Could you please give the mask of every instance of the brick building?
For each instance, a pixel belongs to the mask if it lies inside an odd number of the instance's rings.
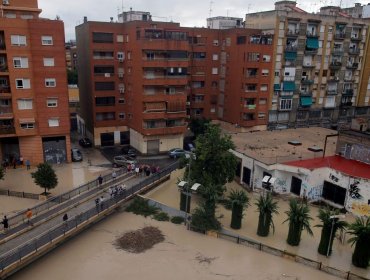
[[[0,145],[1,149],[0,156],[2,161],[12,161],[21,157],[25,160],[30,160],[34,164],[46,161],[53,163],[70,161],[70,142],[69,131],[68,94],[66,78],[66,71],[64,41],[64,25],[62,21],[39,18],[40,11],[37,0],[9,0],[4,2],[1,7],[0,28]]]
[[[79,81],[81,108],[80,131],[93,138],[96,146],[130,144],[143,153],[154,153],[167,151],[172,148],[181,147],[189,118],[203,117],[228,122],[252,129],[265,128],[267,123],[269,82],[272,69],[272,36],[263,35],[261,31],[239,28],[223,30],[180,27],[179,23],[157,22],[149,20],[138,20],[121,23],[107,22],[91,22],[85,19],[84,23],[76,27],[77,44],[79,63]]]

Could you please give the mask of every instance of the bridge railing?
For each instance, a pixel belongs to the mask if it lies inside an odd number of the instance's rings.
[[[69,231],[79,226],[83,223],[88,221],[91,218],[98,215],[103,211],[111,207],[120,203],[129,196],[134,194],[151,184],[166,176],[176,169],[178,168],[178,162],[176,162],[159,172],[151,175],[131,188],[112,198],[106,200],[101,204],[97,206],[93,202],[89,209],[69,219],[68,221],[60,223],[47,231],[32,239],[20,246],[0,256],[0,271],[4,271],[9,266],[17,262],[20,262],[24,258],[37,251],[42,247],[48,245],[58,238],[63,236]]]

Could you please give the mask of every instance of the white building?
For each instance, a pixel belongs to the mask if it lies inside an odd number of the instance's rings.
[[[243,18],[229,17],[217,16],[219,17],[215,17],[207,18],[207,28],[214,29],[222,29],[239,28],[243,27]]]

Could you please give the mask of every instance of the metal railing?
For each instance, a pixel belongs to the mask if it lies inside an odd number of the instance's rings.
[[[98,187],[98,183],[97,179],[89,182],[78,187],[74,189],[53,197],[41,203],[29,208],[32,212],[35,217],[40,213],[66,201],[84,192],[92,189]],[[9,222],[9,226],[11,227],[20,223],[22,223],[27,220],[26,215],[27,209],[18,212],[14,215],[8,218]],[[108,174],[103,176],[103,183],[112,180],[112,174]],[[116,170],[117,178],[127,173],[125,169]]]
[[[105,200],[98,206],[93,206],[86,211],[79,214],[71,218],[67,222],[62,222],[45,232],[39,235],[18,247],[0,256],[0,271],[2,271],[14,263],[20,262],[25,258],[36,252],[46,245],[50,244],[57,239],[66,235],[69,231],[79,227],[82,223],[89,222],[90,218],[100,215],[101,212],[108,209],[113,206],[116,207],[128,197],[137,193],[149,185],[159,180],[168,175],[173,171],[178,168],[179,164],[180,163],[176,162],[175,163],[162,170],[161,172],[154,174],[120,194],[112,198]],[[105,217],[106,213],[102,216]]]
[[[0,190],[0,195],[10,196],[15,197],[23,198],[34,199],[39,199],[39,195],[37,194],[25,192],[21,192],[9,190]]]

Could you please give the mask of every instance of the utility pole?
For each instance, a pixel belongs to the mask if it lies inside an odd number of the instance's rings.
[[[212,17],[213,7],[213,3],[215,2],[211,0],[210,3],[209,13],[209,17]]]

